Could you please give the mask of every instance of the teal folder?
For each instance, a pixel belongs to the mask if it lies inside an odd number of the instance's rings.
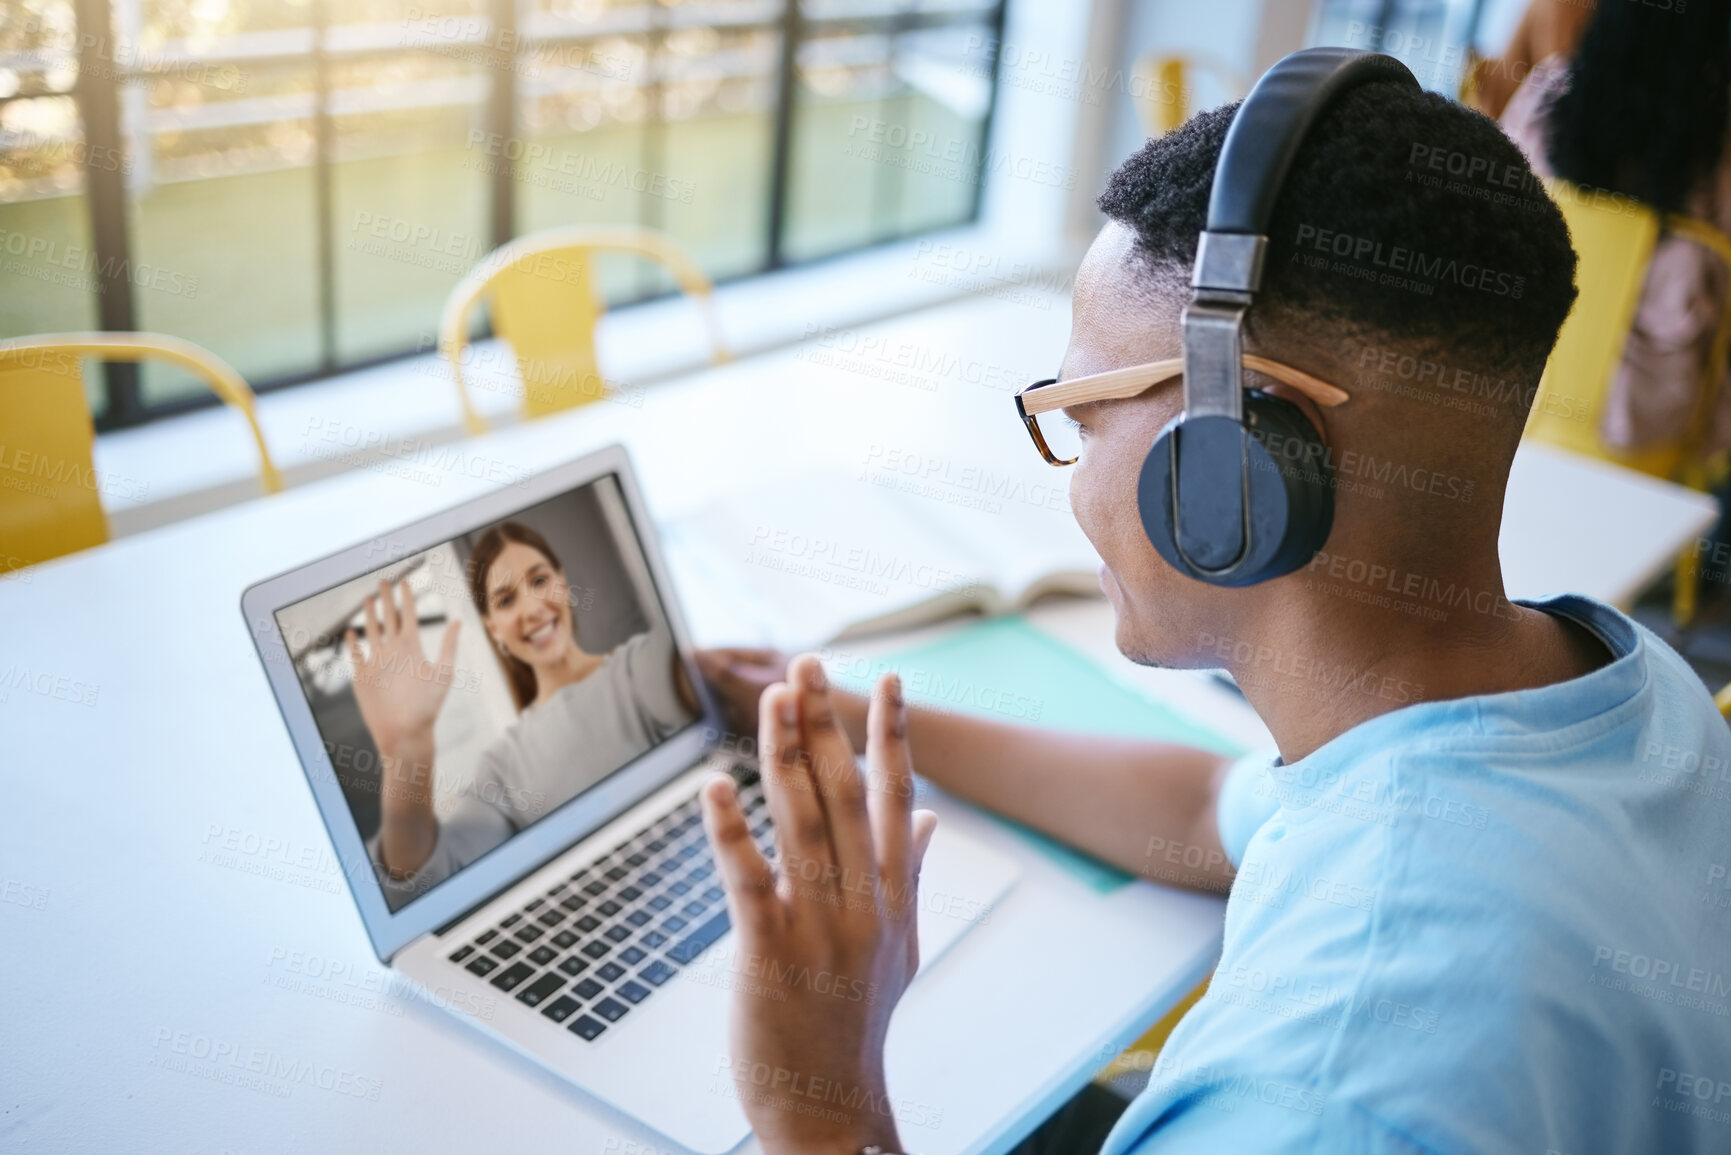
[[[1117,682],[1091,660],[1017,616],[1002,616],[972,624],[937,641],[866,661],[834,653],[829,665],[837,684],[865,693],[880,674],[893,670],[901,675],[905,695],[911,703],[1063,730],[1187,743],[1229,755],[1245,753],[1242,746]],[[998,819],[1079,880],[1100,893],[1111,893],[1134,876],[1011,820]]]

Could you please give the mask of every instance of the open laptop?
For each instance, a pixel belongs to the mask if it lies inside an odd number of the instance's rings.
[[[726,1018],[733,989],[765,985],[762,968],[734,951],[723,892],[698,813],[696,790],[712,771],[735,776],[755,837],[773,859],[774,834],[748,743],[729,738],[702,677],[625,450],[616,445],[248,588],[241,601],[245,618],[377,955],[459,1015],[682,1146],[704,1153],[733,1149],[749,1132],[728,1078]],[[1010,890],[1018,870],[1005,856],[940,826],[924,865],[919,920],[923,972]],[[575,683],[559,672],[588,669]]]

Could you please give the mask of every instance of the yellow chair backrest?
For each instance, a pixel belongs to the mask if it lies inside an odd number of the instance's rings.
[[[1619,364],[1644,282],[1646,269],[1659,231],[1659,215],[1630,198],[1583,189],[1560,180],[1547,184],[1565,219],[1578,258],[1577,299],[1560,332],[1544,372],[1523,435],[1595,458],[1623,459],[1601,444],[1599,422],[1612,375]],[[1668,463],[1659,462],[1661,474],[1669,474]]]
[[[1719,322],[1694,418],[1683,441],[1626,452],[1603,445],[1600,435],[1601,419],[1613,374],[1619,365],[1660,229],[1703,245],[1731,266],[1731,239],[1702,222],[1675,214],[1663,216],[1630,197],[1581,188],[1558,179],[1546,183],[1566,219],[1579,260],[1577,275],[1578,296],[1545,369],[1524,436],[1700,488],[1704,483],[1698,445],[1710,419],[1719,374],[1723,371],[1731,335],[1731,299]]]
[[[694,296],[703,310],[716,362],[728,360],[714,309],[712,284],[693,259],[664,236],[651,230],[627,227],[584,227],[549,230],[523,237],[492,252],[474,267],[451,293],[441,319],[439,344],[456,383],[465,424],[471,432],[482,432],[487,425],[470,401],[463,360],[472,314],[477,303],[486,300],[495,334],[509,344],[523,389],[525,416],[534,418],[603,398],[607,390],[596,359],[593,329],[605,309],[596,285],[594,258],[601,251],[631,252],[665,265],[685,293]]]
[[[93,456],[94,428],[83,385],[83,358],[116,361],[158,360],[174,364],[198,376],[226,403],[239,409],[247,419],[260,454],[261,483],[266,492],[279,492],[282,484],[257,422],[250,388],[231,367],[204,349],[174,337],[147,333],[75,333],[35,336],[0,342],[0,545],[0,571],[11,570],[103,543],[109,535],[101,498],[105,486],[95,470]]]
[[[1132,72],[1132,98],[1148,134],[1153,137],[1163,136],[1183,124],[1189,117],[1192,92],[1192,72],[1199,69],[1214,75],[1233,99],[1247,92],[1246,78],[1237,70],[1211,56],[1150,53],[1138,58]]]

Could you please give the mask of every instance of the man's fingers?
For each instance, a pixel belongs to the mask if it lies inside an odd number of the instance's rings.
[[[713,848],[726,893],[733,924],[745,942],[775,929],[784,909],[775,892],[775,875],[773,869],[758,849],[751,835],[748,822],[740,806],[732,780],[726,774],[717,774],[703,785],[700,794],[704,824]]]
[[[352,665],[358,674],[364,666],[364,661],[355,630],[351,627],[344,631],[344,642]]]
[[[917,893],[921,866],[926,852],[937,825],[937,814],[928,810],[916,810],[912,818],[912,859],[913,867],[912,880],[908,889],[909,904],[906,911],[910,920],[908,940],[907,972],[910,976],[918,971],[920,958],[917,917],[919,906]]]
[[[914,812],[912,820],[913,836],[913,847],[911,861],[916,882],[926,853],[938,823],[937,812],[922,809]]]
[[[907,733],[906,705],[899,676],[891,672],[880,677],[868,705],[866,762],[872,779],[868,803],[880,874],[888,894],[907,893],[916,874],[915,859],[910,856],[911,819],[915,784]]]
[[[839,723],[820,660],[814,654],[801,654],[792,661],[788,671],[800,694],[801,741],[808,755],[808,769],[827,820],[830,842],[845,885],[870,887],[877,869],[865,790],[852,745]]]
[[[781,870],[795,873],[804,882],[819,885],[833,882],[833,862],[824,815],[804,766],[804,754],[799,744],[798,693],[784,683],[777,683],[766,689],[759,702],[759,746],[762,778],[775,829]]]

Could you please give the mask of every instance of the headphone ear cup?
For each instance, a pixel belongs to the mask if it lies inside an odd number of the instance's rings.
[[[1198,569],[1179,548],[1176,504],[1173,483],[1176,448],[1181,442],[1183,418],[1176,418],[1161,431],[1144,462],[1138,481],[1138,511],[1145,533],[1161,557],[1185,575],[1217,586],[1239,588],[1282,576],[1306,565],[1325,544],[1333,524],[1333,474],[1326,447],[1307,418],[1294,404],[1254,389],[1244,397],[1244,425],[1238,441],[1244,472],[1250,536],[1249,552],[1232,569],[1218,573]],[[1188,536],[1208,532],[1210,528],[1185,522]]]
[[[1268,580],[1301,569],[1324,547],[1332,529],[1335,487],[1331,455],[1315,428],[1297,405],[1259,390],[1249,390],[1243,405],[1251,458],[1250,481],[1253,527],[1259,532],[1257,510],[1268,502],[1271,523],[1277,506],[1284,529],[1278,536],[1278,546],[1246,584]]]

